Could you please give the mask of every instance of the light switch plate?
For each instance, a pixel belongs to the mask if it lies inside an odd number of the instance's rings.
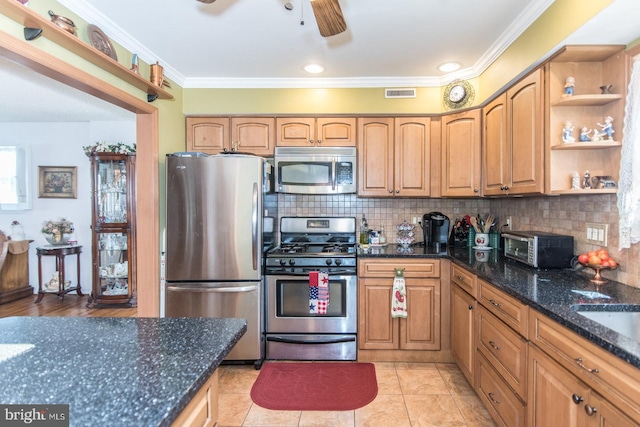
[[[608,224],[594,223],[585,223],[586,233],[586,239],[587,243],[589,243],[601,246],[606,247],[608,242]]]

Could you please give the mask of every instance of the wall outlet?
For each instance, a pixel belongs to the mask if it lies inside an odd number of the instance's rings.
[[[511,230],[512,219],[511,216],[508,216],[507,218],[506,216],[505,227],[507,230]]]
[[[587,243],[589,243],[605,247],[607,247],[608,235],[608,224],[592,223],[585,223],[586,233],[586,237]]]

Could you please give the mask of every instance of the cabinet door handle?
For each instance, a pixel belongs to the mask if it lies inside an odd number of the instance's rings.
[[[321,145],[322,141],[323,140],[318,139],[320,140],[317,140],[317,144],[320,145]]]
[[[500,308],[502,304],[497,302],[494,299],[490,299],[489,302],[494,306]]]
[[[387,191],[391,194],[394,192],[392,191],[394,190],[390,189]]]
[[[593,416],[597,412],[597,408],[589,405],[585,405],[584,409],[585,409],[586,414],[589,416]]]
[[[474,193],[478,193],[479,191],[479,189],[475,188],[473,190]]]
[[[314,144],[314,140],[312,139],[310,139],[309,142],[312,146]]]
[[[399,193],[401,191],[398,189],[396,189],[396,193]]]
[[[473,308],[473,305],[469,305],[468,308],[470,310],[474,309]]]
[[[583,369],[590,373],[599,373],[599,369],[598,368],[594,368],[590,369],[586,367],[583,363],[583,359],[579,357],[579,358],[574,359],[577,365],[578,366]]]
[[[498,351],[501,349],[499,346],[496,346],[494,341],[492,340],[490,340],[489,343],[490,346],[494,349]]]
[[[496,404],[500,404],[500,401],[494,398],[494,393],[489,391],[488,396],[493,403]]]
[[[462,276],[456,275],[455,278],[460,281],[465,282],[464,278]]]
[[[572,396],[572,398],[573,402],[577,405],[581,403],[583,400],[584,399],[580,396],[574,393]]]

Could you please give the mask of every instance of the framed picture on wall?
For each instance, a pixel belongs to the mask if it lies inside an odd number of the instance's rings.
[[[38,166],[38,198],[77,198],[77,167],[53,166]]]

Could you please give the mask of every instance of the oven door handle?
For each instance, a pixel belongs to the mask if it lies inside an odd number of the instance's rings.
[[[332,191],[336,192],[337,176],[336,169],[337,163],[337,159],[335,156],[332,160]]]
[[[314,271],[318,271],[325,272],[325,270],[319,269],[317,270],[310,270],[306,272],[299,273],[279,270],[273,271],[267,271],[267,276],[275,276],[273,275],[282,276],[308,276],[310,272]],[[356,275],[356,272],[352,270],[332,270],[328,272],[329,275],[329,279],[334,278],[337,276],[352,276]]]
[[[298,339],[293,339],[280,336],[267,336],[265,340],[269,341],[293,344],[328,344],[349,342],[356,341],[356,336],[348,336],[337,338],[331,338],[329,337],[321,339],[306,339],[302,340]]]

